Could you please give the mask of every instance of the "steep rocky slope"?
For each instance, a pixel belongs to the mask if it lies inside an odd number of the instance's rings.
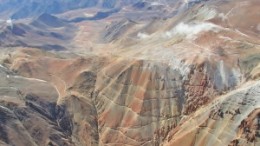
[[[75,33],[77,30],[77,28],[71,24],[66,23],[65,21],[49,14],[45,14],[40,15],[37,19],[29,20],[24,20],[20,22],[18,21],[13,22],[11,25],[7,25],[3,23],[1,23],[2,27],[0,29],[0,46],[3,47],[16,47],[20,46],[25,47],[35,47],[44,49],[49,50],[64,50],[68,47],[71,47],[69,43],[65,43],[67,42],[73,38]]]
[[[54,87],[50,84],[42,80],[17,76],[13,73],[7,70],[5,67],[1,66],[0,68],[1,80],[1,84],[0,91],[1,95],[0,104],[0,130],[1,128],[0,137],[1,145],[50,145],[53,143],[60,145],[72,145],[71,138],[68,138],[71,134],[70,120],[65,109],[56,104],[58,96],[57,92]]]
[[[151,17],[139,18],[139,12],[133,12],[131,19],[124,17],[122,11],[110,17],[97,21],[83,21],[75,24],[79,29],[72,41],[73,48],[58,52],[25,47],[7,53],[3,52],[1,68],[0,97],[0,140],[2,145],[75,145],[80,146],[103,145],[120,146],[124,145],[141,146],[205,146],[219,145],[240,146],[260,145],[259,126],[260,69],[259,17],[258,10],[260,4],[258,0],[243,1],[239,0],[224,1],[223,0],[192,2],[187,7],[180,1],[181,9],[173,7],[167,14],[175,14],[170,17]],[[45,14],[34,25],[48,25],[54,27],[67,23]],[[140,3],[134,7],[139,10],[147,10],[151,4]],[[45,23],[45,19],[51,19],[53,23]],[[241,17],[246,19],[241,23]],[[129,13],[127,6],[125,12]],[[154,7],[159,5],[153,3]]]

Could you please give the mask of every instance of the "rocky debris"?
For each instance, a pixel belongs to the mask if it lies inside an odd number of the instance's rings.
[[[128,20],[121,20],[118,22],[114,22],[111,24],[107,26],[106,27],[104,31],[103,31],[101,35],[101,39],[105,42],[109,42],[119,39],[123,34],[127,32],[127,30],[131,28],[132,25],[133,27],[133,22],[132,22]]]
[[[252,30],[246,29],[256,24],[255,19],[241,22],[241,17],[236,14],[242,12],[241,16],[251,16],[257,9],[257,0],[240,3],[242,0],[235,1],[212,1],[195,4],[188,10],[184,12],[176,10],[174,14],[179,13],[176,17],[164,19],[147,19],[140,16],[135,13],[131,13],[131,17],[136,18],[137,22],[128,18],[118,20],[128,14],[118,13],[107,19],[96,22],[78,22],[79,30],[75,39],[75,44],[82,44],[84,52],[77,53],[77,48],[63,52],[52,52],[26,48],[16,51],[8,56],[4,63],[4,67],[0,66],[0,144],[11,145],[127,145],[137,146],[142,145],[175,145],[180,146],[207,145],[211,146],[228,145],[259,145],[259,99],[259,84],[258,77],[259,53],[258,38]],[[48,37],[44,39],[47,43],[50,34],[56,40],[63,39],[58,30],[62,29],[63,24],[56,26],[61,21],[48,14],[44,14],[39,21],[39,26],[43,26],[47,20],[53,20],[54,32],[42,30],[36,34]],[[95,44],[98,33],[104,25],[108,25],[103,34],[104,44]],[[160,7],[157,3],[148,3],[152,5],[149,17],[154,16],[153,8]],[[24,32],[16,30],[18,35],[23,38],[29,31]],[[92,48],[90,53],[84,49],[89,44]],[[139,32],[148,35],[142,38],[137,37]],[[232,8],[238,3],[239,9]],[[128,7],[122,12],[126,12],[132,7]],[[181,2],[176,7],[183,6]],[[171,6],[171,10],[176,8]],[[59,44],[69,44],[69,42]]]
[[[94,72],[88,71],[84,71],[86,72],[83,72],[79,75],[75,81],[74,85],[69,89],[72,90],[76,90],[81,93],[83,93],[83,94],[91,96],[92,92],[94,92],[95,86],[97,76]]]
[[[256,139],[259,139],[260,120],[260,116],[259,109],[256,109],[252,112],[251,112],[247,118],[241,121],[241,124],[239,126],[240,131],[242,135],[241,138],[244,138],[248,141],[246,142],[250,142],[252,143],[256,141],[258,140]]]
[[[222,143],[224,142],[228,145],[243,145],[258,144],[258,137],[256,136],[258,132],[256,129],[258,129],[257,126],[258,109],[255,109],[254,106],[259,106],[259,102],[253,102],[256,97],[259,96],[259,82],[257,82],[248,87],[242,87],[239,89],[233,91],[227,95],[222,96],[218,99],[214,100],[212,104],[208,104],[204,107],[193,114],[192,119],[188,120],[181,124],[182,129],[178,129],[178,132],[175,132],[173,137],[169,137],[169,143],[165,145],[170,145],[181,142],[179,140],[187,140],[187,142],[196,143],[202,145],[209,144],[218,145],[218,140],[208,140],[209,136],[205,136],[211,133],[221,137],[227,135],[234,132],[238,136],[231,136],[226,139]],[[199,130],[199,134],[196,134],[196,140],[190,141],[184,136],[179,137],[179,132],[184,132],[187,135],[194,133]],[[192,125],[194,121],[198,124],[200,128],[196,128],[194,127],[190,130],[185,131],[184,129]],[[246,99],[248,104],[240,104],[238,103]],[[216,134],[220,131],[229,131],[228,133]],[[225,127],[223,129],[219,129],[220,125]],[[173,135],[173,131],[168,134]],[[238,121],[242,121],[239,125]],[[192,122],[192,123],[188,123],[188,121]]]
[[[54,110],[60,106],[56,105],[57,98],[54,87],[46,82],[26,78],[22,78],[14,77],[14,73],[6,75],[7,72],[1,72],[1,86],[7,86],[0,88],[4,88],[7,90],[0,90],[1,95],[0,106],[0,129],[1,127],[0,138],[1,144],[6,145],[19,145],[23,146],[34,145],[46,145],[46,142],[55,145],[73,145],[71,138],[72,131],[72,127],[70,127],[71,119],[68,115],[66,108],[63,108],[63,114],[59,114],[61,110]],[[43,92],[41,90],[46,90],[49,92],[47,94]],[[28,92],[27,88],[32,89]]]

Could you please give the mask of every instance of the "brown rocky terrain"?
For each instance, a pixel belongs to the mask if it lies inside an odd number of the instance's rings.
[[[0,145],[30,146],[35,145],[63,146],[67,145],[84,146],[100,145],[119,146],[125,145],[138,146],[253,146],[260,145],[259,125],[260,121],[260,80],[260,47],[259,34],[260,16],[258,11],[260,4],[259,0],[232,0],[228,1],[220,0],[210,0],[185,3],[183,1],[156,3],[157,1],[140,2],[123,8],[119,11],[99,20],[83,20],[79,22],[71,23],[62,20],[75,17],[77,12],[97,12],[96,8],[90,9],[74,10],[55,16],[44,14],[28,25],[40,28],[48,24],[47,30],[53,30],[66,34],[67,27],[76,27],[70,38],[61,42],[50,40],[67,48],[58,51],[19,45],[9,49],[3,48],[1,52],[0,81]],[[21,37],[25,42],[42,44],[43,40],[37,41],[25,37]],[[48,19],[55,20],[56,23],[50,23]],[[142,17],[141,12],[148,15]],[[16,37],[8,36],[16,41]],[[161,13],[166,14],[160,18]]]

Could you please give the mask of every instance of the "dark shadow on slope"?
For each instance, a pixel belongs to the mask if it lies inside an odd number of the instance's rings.
[[[0,107],[0,140],[8,144],[9,142],[8,133],[6,131],[5,124],[6,126],[8,115],[3,107]]]
[[[40,27],[38,23],[40,23],[46,25],[50,27],[55,27],[55,28],[59,27],[63,27],[66,26],[66,23],[62,20],[52,15],[45,13],[44,13],[37,18],[39,19],[36,19],[33,23],[32,21],[32,25],[37,26],[35,27]]]
[[[71,22],[75,22],[75,23],[84,21],[89,20],[100,20],[108,17],[115,13],[119,12],[121,10],[119,9],[114,9],[110,11],[100,12],[98,12],[95,16],[91,17],[79,17],[68,21]]]

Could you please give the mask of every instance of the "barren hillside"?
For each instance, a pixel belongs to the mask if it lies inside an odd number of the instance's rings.
[[[5,24],[0,29],[1,46],[0,55],[1,62],[0,75],[0,145],[31,146],[35,145],[44,146],[71,146],[123,146],[228,146],[255,146],[260,145],[260,109],[260,32],[260,0],[243,0],[159,1],[154,0],[119,3],[111,8],[103,8],[104,4],[100,2],[94,6],[81,8],[72,8],[64,9],[58,13],[44,13],[36,17],[16,20],[12,26]]]

